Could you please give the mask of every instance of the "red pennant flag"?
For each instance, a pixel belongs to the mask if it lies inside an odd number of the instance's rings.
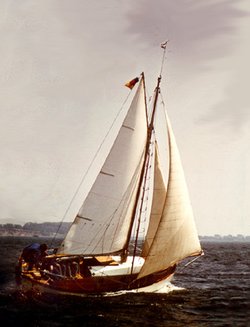
[[[133,79],[125,84],[125,86],[131,89],[132,90],[135,85],[139,80],[139,78],[137,77]]]

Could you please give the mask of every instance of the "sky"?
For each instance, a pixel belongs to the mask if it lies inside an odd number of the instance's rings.
[[[70,0],[24,0],[20,2],[9,0],[1,0],[0,5],[0,153],[0,222],[22,223],[26,222],[61,221],[74,197],[72,212],[81,206],[81,196],[73,197],[85,172],[129,91],[123,84],[145,71],[148,95],[152,94],[160,68],[162,51],[159,46],[162,41],[169,40],[162,80],[162,92],[172,124],[181,155],[199,235],[228,234],[250,235],[250,205],[248,199],[250,192],[250,152],[250,112],[249,103],[250,5],[249,1],[215,0],[154,0],[108,0],[102,1]]]

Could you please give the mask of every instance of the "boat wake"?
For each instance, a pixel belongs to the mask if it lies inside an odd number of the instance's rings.
[[[114,292],[109,292],[104,294],[103,296],[108,297],[125,295],[126,294],[148,293],[161,294],[167,294],[174,291],[180,291],[184,290],[184,288],[178,287],[173,284],[172,283],[167,281],[163,281],[160,286],[156,289],[153,289],[153,285],[146,287],[134,290],[126,290]]]

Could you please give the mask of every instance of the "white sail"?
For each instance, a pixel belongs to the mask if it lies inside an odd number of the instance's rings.
[[[160,222],[162,214],[164,207],[166,195],[166,186],[165,186],[161,170],[159,166],[159,159],[158,155],[157,144],[155,144],[155,149],[154,172],[154,176],[153,195],[153,199],[152,203],[148,229],[146,237],[143,245],[142,254],[143,257],[147,257],[148,253],[150,249]]]
[[[155,272],[163,270],[175,264],[182,259],[188,256],[200,253],[201,249],[194,221],[193,215],[179,153],[171,127],[168,119],[166,116],[166,126],[168,130],[169,140],[169,174],[168,185],[165,194],[165,199],[162,207],[162,201],[164,185],[162,174],[158,162],[155,171],[155,189],[160,189],[163,191],[155,193],[153,201],[153,208],[159,204],[156,214],[156,225],[159,220],[157,228],[153,222],[149,228],[147,242],[144,250],[147,255],[144,265],[139,274],[138,279]],[[150,219],[155,219],[153,211]],[[161,217],[159,217],[161,212]]]
[[[147,135],[147,122],[143,82],[141,81],[126,117],[110,152],[105,162],[81,208],[59,250],[59,253],[76,254],[104,254],[113,253],[122,250],[126,242],[136,195],[141,169],[143,164],[145,147]]]

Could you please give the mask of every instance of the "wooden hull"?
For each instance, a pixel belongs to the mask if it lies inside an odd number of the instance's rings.
[[[101,271],[97,269],[95,275],[92,270],[92,275],[87,277],[78,275],[74,277],[61,276],[44,274],[35,269],[31,271],[26,271],[23,268],[20,275],[19,274],[20,288],[25,292],[31,290],[35,292],[44,293],[63,294],[83,296],[90,295],[100,295],[108,293],[112,293],[122,291],[146,291],[148,290],[153,292],[157,291],[159,287],[163,287],[164,281],[169,281],[174,273],[176,267],[170,267],[163,271],[138,279],[137,280],[138,272],[131,274],[127,267],[131,268],[129,262],[127,265],[105,266]],[[105,275],[103,275],[103,270],[105,271]],[[140,268],[138,265],[137,270]]]
[[[115,281],[108,277],[100,283],[100,279],[92,278],[91,277],[81,281],[79,280],[70,280],[66,282],[60,283],[57,282],[51,283],[41,280],[37,280],[32,277],[28,275],[23,275],[22,278],[20,288],[23,292],[31,291],[36,293],[66,295],[77,296],[100,295],[106,295],[115,293],[123,291],[134,292],[150,292],[154,293],[159,291],[166,287],[166,283],[171,281],[173,274],[166,274],[163,279],[157,278],[148,279],[148,282],[129,284],[125,284],[118,286],[120,280],[116,283]],[[124,280],[124,275],[120,277]]]

